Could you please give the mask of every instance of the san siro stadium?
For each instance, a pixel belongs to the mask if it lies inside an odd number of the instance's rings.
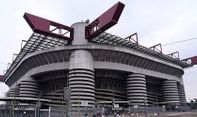
[[[174,105],[178,106],[186,104],[186,100],[183,81],[184,68],[190,67],[191,64],[178,58],[171,56],[174,54],[167,55],[163,54],[161,48],[158,50],[159,45],[148,48],[139,44],[137,40],[137,32],[127,38],[123,38],[106,32],[106,30],[115,24],[113,20],[117,21],[124,6],[121,2],[115,4],[116,10],[113,10],[114,6],[90,24],[89,21],[75,23],[70,27],[33,15],[25,13],[24,18],[33,30],[33,33],[28,40],[23,40],[23,45],[20,51],[5,74],[4,75],[4,81],[10,88],[7,94],[7,100],[11,97],[15,97],[16,101],[21,102],[31,103],[36,100],[40,100],[41,104],[40,106],[46,108],[56,105],[62,105],[65,101],[69,103],[70,108],[81,108],[112,107],[115,105],[120,108],[126,108],[140,106],[149,106],[154,105],[161,106]],[[115,15],[105,21],[106,16],[109,12]]]

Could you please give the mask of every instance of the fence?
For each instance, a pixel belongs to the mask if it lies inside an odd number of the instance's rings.
[[[33,110],[16,110],[13,112],[12,112],[9,110],[5,109],[1,109],[0,112],[0,117],[35,117],[35,111]],[[42,110],[40,112],[40,117],[48,117],[48,111]]]
[[[36,115],[36,108],[34,107],[24,108],[26,107],[19,108],[15,108],[15,109],[8,107],[10,106],[2,105],[4,106],[0,106],[0,117],[64,117],[67,115],[67,111],[65,106],[52,106],[48,108],[50,109],[40,109],[38,115]],[[91,117],[95,114],[101,113],[99,114],[105,114],[109,115],[110,114],[112,115],[117,112],[115,111],[122,113],[149,113],[164,112],[166,111],[164,107],[154,107],[146,106],[148,107],[140,106],[138,107],[130,107],[129,109],[117,110],[113,110],[110,108],[86,108],[88,107],[80,108],[72,108],[69,112],[69,116],[76,117],[84,117],[85,115],[85,114]],[[181,111],[185,109],[185,108],[189,110],[189,108],[188,106],[184,107],[180,106],[181,107],[175,108],[177,109],[172,111]]]

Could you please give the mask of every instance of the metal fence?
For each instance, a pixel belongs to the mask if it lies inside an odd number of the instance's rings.
[[[121,114],[135,113],[141,114],[146,113],[157,113],[169,111],[170,110],[166,110],[166,108],[159,106],[161,107],[148,107],[140,106],[136,108],[137,107],[131,107],[126,109],[120,110],[114,110],[111,108],[102,107],[98,108],[86,108],[88,107],[80,108],[73,108],[69,110],[69,113],[66,113],[67,111],[66,106],[52,106],[48,108],[50,109],[40,109],[38,114],[35,108],[22,108],[18,110],[5,106],[0,106],[0,117],[66,117],[67,114],[71,117],[85,117],[85,115],[88,115],[89,117],[93,117],[93,115],[100,114],[105,114],[106,116],[110,116],[117,112]],[[188,111],[190,107],[186,106],[182,107],[182,106],[177,107],[179,108],[170,109],[173,111]]]
[[[10,112],[10,110],[2,109],[0,111],[0,117],[37,117],[35,115],[35,111],[33,110],[15,110],[14,112]],[[42,111],[41,109],[40,113],[40,117],[48,117],[49,113],[48,115],[48,111]]]

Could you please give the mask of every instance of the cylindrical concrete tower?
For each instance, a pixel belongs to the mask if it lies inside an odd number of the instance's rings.
[[[164,80],[162,86],[163,93],[163,97],[165,102],[171,104],[175,104],[179,103],[179,97],[178,93],[177,82],[174,80]]]
[[[147,97],[146,84],[145,75],[136,73],[133,74],[129,75],[128,75],[126,83],[127,85],[126,84],[127,88],[127,97],[130,102],[131,105],[144,105]]]
[[[186,105],[186,96],[185,95],[184,84],[179,84],[178,87],[179,99],[182,104],[184,104],[185,103]]]
[[[185,105],[187,103],[186,100],[185,92],[183,80],[183,77],[180,78],[180,83],[178,83],[178,92],[179,96],[180,104]]]
[[[38,98],[39,96],[40,91],[38,81],[37,81],[30,77],[28,80],[25,80],[21,81],[19,91],[20,92],[19,95],[21,97],[27,97],[34,98]]]
[[[7,97],[17,97],[19,94],[19,88],[17,87],[15,88],[10,88],[7,94]]]
[[[93,58],[90,52],[86,50],[76,50],[72,52],[69,61],[69,85],[71,88],[71,101],[72,107],[81,107],[85,106],[90,107],[94,107],[95,103],[95,90],[94,79],[94,75]],[[85,38],[85,27],[87,24],[88,23],[80,22],[81,23],[76,23],[71,26],[74,28],[74,39],[72,43],[72,45],[80,45],[87,44],[88,42]]]

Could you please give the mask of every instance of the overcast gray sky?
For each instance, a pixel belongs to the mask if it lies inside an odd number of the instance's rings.
[[[158,43],[165,44],[173,42],[197,37],[197,1],[195,0],[128,0],[120,0],[126,5],[118,24],[106,32],[118,35],[118,36],[125,37],[135,32],[138,32],[139,38],[139,43],[144,46],[149,47]],[[91,21],[95,19],[119,0],[1,0],[0,9],[0,36],[0,74],[2,74],[3,70],[7,68],[6,64],[12,61],[13,53],[18,53],[20,49],[21,41],[29,38],[32,33],[31,29],[23,18],[23,14],[26,12],[46,18],[69,26],[76,22],[88,19]],[[196,47],[197,40],[193,40],[185,42],[162,47],[165,54],[167,54],[175,51],[179,51],[181,59],[197,55],[197,45]],[[184,80],[186,92],[187,100],[193,98],[197,98],[197,77],[197,67],[195,66],[185,70]],[[9,89],[2,83],[0,83],[0,94],[2,94]]]

